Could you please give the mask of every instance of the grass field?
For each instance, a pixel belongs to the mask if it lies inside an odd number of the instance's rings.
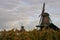
[[[6,30],[2,31],[0,31],[0,40],[60,40],[60,30],[56,31],[55,31],[51,29],[44,29],[39,31],[36,29],[31,30],[33,31],[27,31],[25,30],[21,31],[16,29],[14,32],[14,29],[11,30],[7,31]]]

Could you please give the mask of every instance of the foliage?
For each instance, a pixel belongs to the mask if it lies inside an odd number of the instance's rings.
[[[0,31],[0,40],[60,40],[60,30],[56,31],[52,30],[53,29],[49,29],[45,30],[47,29],[40,30],[34,29],[33,31],[29,31],[23,30],[24,31],[16,30],[14,32],[14,29],[7,31],[6,30],[2,31]]]

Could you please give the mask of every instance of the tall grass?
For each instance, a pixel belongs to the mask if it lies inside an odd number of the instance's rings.
[[[29,31],[23,30],[24,31],[16,30],[14,32],[14,29],[7,31],[6,30],[2,31],[0,31],[0,40],[60,40],[60,30],[56,31],[55,31],[51,29],[45,29],[38,31],[37,29],[33,29],[33,31]]]

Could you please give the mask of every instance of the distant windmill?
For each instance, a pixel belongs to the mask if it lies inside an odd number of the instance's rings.
[[[23,24],[21,24],[21,30],[19,31],[25,31]]]
[[[44,12],[45,10],[45,4],[44,2],[43,7],[40,20],[39,23],[40,24],[35,27],[40,27],[40,29],[44,28],[44,27],[48,29],[48,27],[54,30],[59,30],[59,28],[52,23],[48,13]],[[40,18],[40,15],[39,16]]]

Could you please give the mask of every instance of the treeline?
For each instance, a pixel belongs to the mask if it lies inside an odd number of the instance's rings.
[[[1,31],[0,32],[0,40],[60,40],[60,30],[56,31],[55,31],[51,29],[45,29],[38,31],[37,29],[33,29],[32,31],[21,30],[23,31],[19,30],[15,29],[17,30],[11,29],[13,30],[5,31],[7,30]]]

